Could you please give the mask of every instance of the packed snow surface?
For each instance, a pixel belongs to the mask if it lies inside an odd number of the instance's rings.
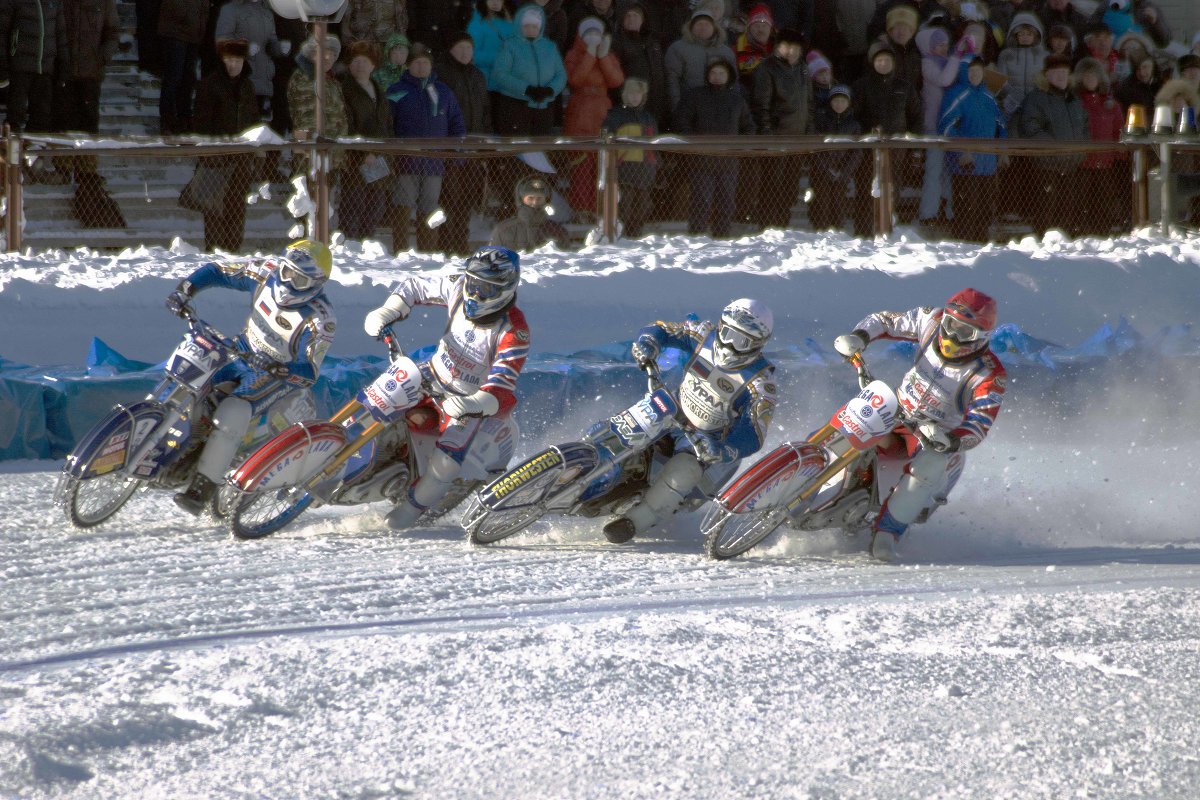
[[[999,297],[1002,317],[1031,335],[1072,349],[1106,325],[1126,338],[1102,340],[1108,352],[1044,366],[1017,360],[1001,418],[946,507],[904,537],[899,565],[878,565],[862,554],[865,542],[834,532],[776,534],[748,557],[721,564],[704,559],[693,514],[620,548],[604,543],[598,520],[547,520],[498,546],[471,547],[453,522],[400,535],[385,529],[382,506],[317,509],[267,541],[234,543],[218,525],[183,517],[164,493],[141,493],[108,525],[74,531],[51,501],[59,463],[3,461],[0,499],[0,797],[275,798],[879,798],[1194,798],[1199,794],[1200,548],[1195,543],[1197,352],[1190,330],[1200,289],[1200,240],[1142,237],[1073,243],[1055,239],[984,248],[902,241],[880,244],[827,236],[770,233],[729,244],[672,238],[528,257],[522,299],[542,359],[626,339],[649,319],[713,314],[733,296],[761,296],[775,307],[779,346],[811,339],[813,354],[871,310],[939,303],[968,283]],[[94,335],[135,359],[161,361],[180,332],[161,297],[203,257],[182,245],[170,251],[28,255],[0,260],[0,357],[29,365],[81,365]],[[335,354],[370,352],[358,322],[405,268],[436,269],[432,257],[390,260],[369,245],[343,248],[331,295],[342,319]],[[853,389],[852,375],[832,359],[787,364],[789,396],[773,426],[770,444],[806,435]],[[627,387],[575,401],[560,419],[527,421],[523,453],[576,436],[584,425],[633,401]],[[241,298],[212,291],[199,299],[207,318],[233,329],[245,311]],[[434,313],[405,325],[413,346],[432,340],[443,324]],[[882,377],[896,379],[905,365],[895,353],[875,359]]]

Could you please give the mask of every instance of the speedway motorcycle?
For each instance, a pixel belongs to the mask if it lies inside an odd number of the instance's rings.
[[[938,436],[936,423],[902,410],[893,388],[871,376],[860,353],[847,359],[858,372],[860,392],[841,405],[827,423],[803,441],[783,443],[752,466],[722,491],[700,525],[707,555],[715,559],[729,559],[747,552],[784,524],[798,532],[839,528],[852,535],[867,529],[887,495],[903,475],[903,464],[890,464],[877,457],[879,445],[885,445],[899,424],[909,429],[924,443]]]
[[[692,430],[671,393],[664,387],[654,366],[649,369],[647,392],[636,404],[592,428],[582,441],[563,443],[543,450],[479,489],[470,500],[461,522],[473,544],[491,544],[519,532],[549,512],[588,518],[621,513],[638,501],[673,454],[673,442],[665,434],[676,428],[688,433]],[[706,476],[687,498],[680,511],[694,510],[712,498],[718,489]]]
[[[90,528],[112,518],[138,489],[182,490],[191,484],[202,449],[212,429],[212,415],[224,392],[212,382],[214,374],[226,364],[249,355],[250,351],[195,315],[188,305],[180,311],[189,328],[167,361],[162,379],[145,399],[128,405],[118,404],[83,437],[68,456],[55,492],[55,501],[64,507],[68,520],[77,528]],[[310,418],[316,413],[310,390],[288,392],[252,422],[240,451],[241,455],[294,420]],[[228,492],[215,493],[208,512],[218,518],[227,513]]]
[[[389,368],[327,420],[307,420],[292,425],[268,441],[228,475],[227,484],[234,496],[228,525],[233,536],[240,539],[261,539],[283,528],[307,510],[328,504],[357,505],[380,501],[397,502],[404,498],[432,455],[439,434],[420,425],[425,415],[442,413],[424,400],[446,394],[434,373],[405,356],[389,326],[381,335],[389,350]],[[421,516],[418,524],[428,524],[450,511],[479,485],[504,471],[519,438],[519,429],[511,417],[483,418],[475,445],[467,453],[459,478],[445,498]]]

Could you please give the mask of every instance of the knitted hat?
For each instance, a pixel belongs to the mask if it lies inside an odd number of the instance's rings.
[[[881,54],[888,54],[895,60],[895,51],[888,43],[882,40],[877,40],[870,45],[868,52],[868,63],[873,63],[876,57]]]
[[[805,37],[803,33],[795,29],[790,28],[786,28],[779,31],[776,38],[776,43],[779,44],[785,43],[803,45],[805,44]]]
[[[928,44],[930,49],[944,44],[948,45],[950,40],[950,34],[946,29],[940,26],[936,26],[929,29],[928,40]]]
[[[216,41],[216,51],[219,59],[227,56],[245,59],[249,58],[249,42],[244,39],[225,39]]]
[[[765,22],[774,27],[774,19],[770,8],[766,5],[761,3],[752,7],[749,12],[747,20],[747,25],[751,25],[760,22]]]
[[[578,25],[577,29],[577,33],[580,38],[584,38],[589,31],[595,31],[603,35],[605,28],[605,24],[598,18],[593,16],[589,16],[582,19]]]
[[[428,47],[418,41],[412,45],[406,64],[410,66],[418,59],[425,59],[432,63],[433,59],[432,51]]]
[[[300,50],[300,55],[311,61],[315,61],[317,54],[317,48],[318,44],[315,36],[311,36],[302,43]],[[325,48],[332,55],[335,60],[340,56],[341,48],[341,43],[337,36],[331,35],[326,35],[325,40]]]
[[[541,28],[543,24],[544,18],[541,8],[536,6],[526,6],[520,15],[517,25],[518,28],[522,27],[527,24],[535,23]]]
[[[1062,54],[1050,54],[1045,57],[1044,62],[1043,71],[1049,71],[1058,68],[1064,68],[1069,70],[1072,66],[1072,62],[1070,57]]]
[[[832,70],[831,62],[819,51],[813,50],[808,53],[806,59],[810,75],[815,75],[823,70]]]
[[[838,84],[833,86],[830,92],[830,99],[838,95],[843,95],[848,99],[852,99],[851,89],[846,84]]]
[[[689,29],[699,18],[705,18],[715,23],[715,19],[710,11],[702,7],[692,13],[688,23]]]
[[[886,16],[886,29],[890,31],[896,24],[903,23],[907,23],[915,33],[919,23],[919,15],[914,7],[907,5],[899,5],[889,10]]]

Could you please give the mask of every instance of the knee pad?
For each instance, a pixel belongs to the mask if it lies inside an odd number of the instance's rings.
[[[219,404],[213,416],[213,430],[205,445],[197,465],[197,472],[216,483],[222,482],[226,471],[234,459],[251,420],[252,412],[251,403],[239,397],[226,397]]]

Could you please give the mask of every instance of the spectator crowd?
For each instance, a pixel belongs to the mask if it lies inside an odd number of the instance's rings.
[[[341,22],[331,25],[323,62],[304,22],[282,18],[263,0],[136,0],[138,67],[161,78],[161,133],[230,135],[252,124],[267,123],[281,135],[304,140],[316,129],[314,86],[317,69],[326,74],[323,128],[327,136],[395,137],[528,136],[784,135],[926,134],[969,138],[1116,141],[1130,106],[1200,107],[1200,33],[1177,32],[1153,0],[1111,0],[1082,11],[1070,0],[646,0],[475,0],[349,0]],[[595,220],[597,165],[594,152],[554,154],[554,174],[514,158],[446,160],[411,156],[388,158],[364,152],[346,154],[338,161],[339,225],[356,239],[389,225],[396,248],[469,253],[468,220],[490,195],[501,210],[492,240],[524,249],[567,239],[546,210],[559,191],[577,222]],[[621,219],[627,235],[639,235],[648,221],[679,209],[691,233],[730,236],[736,221],[760,228],[788,226],[805,180],[811,194],[807,219],[817,229],[847,225],[859,235],[871,232],[874,163],[868,151],[847,149],[756,159],[719,155],[674,156],[633,147],[617,152]],[[895,182],[919,194],[914,216],[927,230],[984,242],[998,213],[996,182],[1004,179],[1035,231],[1061,226],[1071,234],[1106,233],[1128,222],[1128,166],[1121,151],[1015,158],[932,147],[895,153]],[[100,80],[118,45],[115,0],[2,0],[0,82],[8,91],[8,122],[16,131],[98,131]],[[29,177],[46,183],[80,178],[78,158],[67,172],[42,169]],[[254,178],[283,179],[277,160],[240,168]],[[245,210],[204,217],[207,226],[241,228]],[[686,200],[676,204],[670,176],[689,185]],[[234,248],[241,233],[212,237],[210,244]],[[228,184],[231,199],[245,193],[249,178]]]

